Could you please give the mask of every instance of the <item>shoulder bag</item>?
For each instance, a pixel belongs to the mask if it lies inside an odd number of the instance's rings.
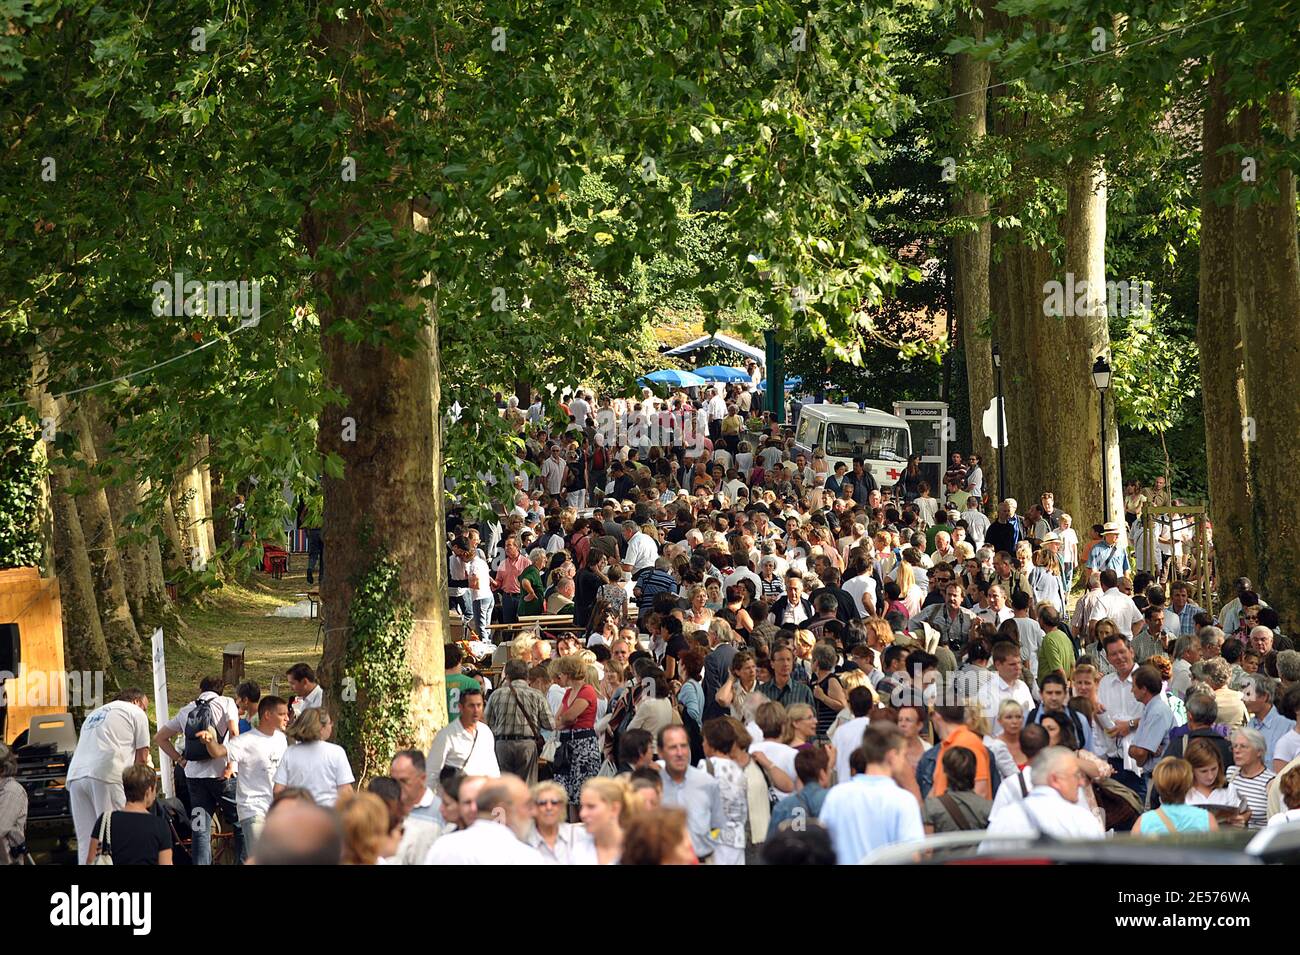
[[[103,814],[98,839],[99,845],[98,855],[92,865],[113,865],[110,842],[111,836],[111,823],[112,809]]]
[[[957,801],[950,794],[946,793],[937,797],[959,830],[966,831],[975,828]]]

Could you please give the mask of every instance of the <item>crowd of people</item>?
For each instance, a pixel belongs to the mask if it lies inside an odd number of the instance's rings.
[[[1216,617],[1197,605],[1186,556],[1171,541],[1152,566],[1135,566],[1131,525],[1104,523],[1079,536],[1048,490],[1022,517],[1015,499],[992,500],[977,456],[955,454],[937,495],[914,460],[883,488],[865,459],[830,463],[821,451],[797,448],[771,419],[756,419],[753,387],[741,384],[702,395],[614,402],[579,390],[565,403],[566,427],[548,427],[538,406],[501,409],[524,442],[512,509],[489,521],[450,520],[449,575],[467,639],[446,646],[448,722],[426,751],[404,750],[359,793],[310,666],[290,670],[293,701],[242,684],[230,701],[212,681],[152,738],[183,769],[197,834],[217,809],[233,818],[248,862],[651,864],[851,863],[933,833],[970,831],[988,852],[1001,841],[1039,837],[1098,839],[1111,830],[1149,835],[1230,827],[1257,829],[1300,819],[1300,656],[1267,603],[1243,577]],[[121,813],[150,813],[158,784],[148,768],[147,700],[129,693],[87,719],[69,777],[84,862],[124,838],[164,863],[161,834]],[[490,625],[538,616],[568,624],[549,637],[544,624],[520,627],[499,641]],[[668,435],[668,444],[610,443],[610,433]],[[194,862],[209,861],[197,837]]]

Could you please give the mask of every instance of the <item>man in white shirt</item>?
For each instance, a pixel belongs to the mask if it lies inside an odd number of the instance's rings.
[[[567,463],[559,446],[555,444],[550,444],[547,455],[541,466],[540,477],[543,486],[547,493],[553,497],[559,496],[562,490],[564,477],[567,470]]]
[[[1038,621],[1030,614],[1030,596],[1022,591],[1018,591],[1013,600],[1013,618],[1019,634],[1022,660],[1027,663],[1030,679],[1036,682],[1038,671],[1038,652],[1045,638],[1045,633]]]
[[[287,671],[288,683],[298,699],[296,705],[291,706],[292,716],[296,716],[309,709],[320,708],[323,704],[323,690],[317,682],[313,669],[303,661],[296,664]]]
[[[993,655],[995,675],[980,692],[980,701],[986,717],[992,722],[993,734],[999,737],[1004,731],[997,717],[1003,701],[1010,699],[1020,704],[1025,715],[1033,708],[1033,700],[1027,685],[1020,679],[1021,659],[1020,650],[1005,640],[995,645]]]
[[[853,717],[834,731],[831,741],[835,751],[835,761],[836,783],[847,782],[851,778],[850,755],[862,744],[863,732],[870,722],[869,714],[874,704],[872,693],[865,687],[854,687],[849,691],[848,700]]]
[[[265,696],[258,703],[258,724],[250,731],[221,744],[210,730],[200,732],[200,736],[213,759],[230,759],[238,765],[236,780],[236,808],[241,837],[241,863],[248,857],[260,835],[273,798],[274,779],[279,763],[289,745],[283,731],[289,720],[289,707],[286,701],[276,696]]]
[[[591,407],[584,392],[580,390],[576,393],[574,398],[568,403],[569,411],[579,429],[585,428],[587,418],[591,412]]]
[[[479,635],[479,639],[488,640],[490,633],[490,623],[495,600],[491,586],[491,572],[484,558],[467,547],[464,541],[458,539],[452,543],[451,572],[453,579],[465,579],[467,584],[462,597],[462,608],[467,626]]]
[[[857,606],[859,613],[864,620],[876,615],[877,599],[877,584],[870,565],[865,560],[857,564],[857,568],[860,572],[843,580],[841,588],[853,598]],[[850,570],[856,565],[850,564]]]
[[[1057,839],[1100,839],[1104,837],[1104,826],[1086,806],[1079,793],[1083,778],[1079,760],[1073,752],[1063,747],[1047,747],[1032,762],[1033,789],[1021,800],[1010,803],[991,816],[987,831],[989,835],[1037,837],[1045,836]],[[980,852],[996,852],[1000,846],[995,842],[985,842]]]
[[[627,545],[622,561],[622,567],[625,572],[634,574],[646,568],[653,566],[658,556],[658,548],[653,538],[641,531],[635,521],[628,520],[622,524],[622,533]]]
[[[1009,777],[1002,780],[996,793],[990,811],[990,818],[1009,804],[1022,801],[1033,788],[1032,769],[1034,758],[1048,746],[1048,733],[1039,723],[1026,723],[1021,733],[1020,744],[1027,761],[1014,777]]]
[[[1005,605],[1006,595],[1000,584],[992,584],[987,591],[987,600],[988,606],[975,611],[977,617],[984,622],[999,626],[1005,621],[1013,617],[1013,612]]]
[[[1115,770],[1115,779],[1142,795],[1145,791],[1145,785],[1139,774],[1139,766],[1128,753],[1128,742],[1124,739],[1137,729],[1144,707],[1133,695],[1133,676],[1135,662],[1130,642],[1120,633],[1107,636],[1101,651],[1115,671],[1102,678],[1098,685],[1097,697],[1101,707],[1097,718],[1105,733],[1103,754]]]
[[[390,765],[390,775],[400,785],[403,808],[406,812],[405,827],[394,860],[400,864],[409,865],[422,864],[431,846],[441,834],[445,825],[438,796],[427,786],[427,766],[424,753],[417,750],[403,750],[394,757]]]
[[[1103,569],[1100,574],[1102,595],[1099,601],[1105,617],[1115,623],[1121,633],[1130,639],[1136,635],[1144,623],[1143,614],[1137,607],[1132,598],[1118,589],[1118,574],[1112,569]]]
[[[465,829],[442,836],[430,848],[424,860],[426,865],[543,865],[544,861],[540,853],[525,843],[532,821],[530,794],[528,787],[518,777],[507,775],[484,785],[475,798],[477,811],[475,820]]]
[[[67,773],[66,783],[78,846],[79,862],[84,865],[95,820],[106,811],[123,808],[126,801],[121,773],[130,766],[147,764],[149,757],[148,697],[138,689],[128,689],[119,694],[116,699],[95,710],[84,720]]]
[[[716,385],[714,391],[706,404],[709,420],[709,431],[710,437],[716,440],[720,433],[721,420],[727,416],[727,407],[724,395],[724,385]]]
[[[192,857],[194,865],[211,865],[211,818],[220,805],[224,794],[229,759],[225,757],[212,757],[205,742],[195,734],[202,729],[212,730],[216,741],[221,742],[239,736],[238,711],[234,700],[220,695],[226,683],[222,677],[215,676],[202,679],[198,697],[181,708],[174,717],[159,728],[154,740],[159,748],[184,770],[191,799],[192,824],[194,828]],[[177,735],[185,736],[183,753],[176,750],[172,742]]]
[[[427,761],[429,783],[436,783],[445,764],[449,765],[468,775],[497,777],[501,775],[495,752],[495,738],[489,726],[481,720],[485,708],[482,690],[468,688],[461,691],[459,718],[446,726],[435,736]]]
[[[966,522],[967,537],[973,547],[977,550],[984,545],[985,537],[992,521],[978,508],[978,502],[975,498],[971,498],[966,509],[962,511],[960,518]]]

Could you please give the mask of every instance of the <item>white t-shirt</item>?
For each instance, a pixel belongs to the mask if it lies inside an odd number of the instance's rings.
[[[869,573],[850,578],[842,583],[841,587],[853,597],[859,612],[865,620],[869,616],[867,608],[863,600],[864,594],[869,593],[873,604],[876,605],[877,590],[875,578]]]
[[[85,777],[121,786],[123,770],[134,764],[136,750],[149,746],[150,740],[147,714],[138,706],[128,701],[113,701],[92,712],[85,720],[66,777],[67,782]]]
[[[659,555],[657,545],[653,538],[643,532],[638,531],[628,540],[626,554],[622,557],[622,562],[632,567],[633,574],[652,566]]]
[[[869,717],[853,717],[834,731],[831,741],[836,753],[835,769],[837,782],[846,782],[851,778],[850,756],[862,743],[863,732],[870,721]]]
[[[339,787],[354,783],[355,779],[344,750],[336,744],[326,741],[296,743],[287,747],[280,760],[273,779],[274,785],[305,788],[310,792],[318,805],[332,807],[337,803]]]
[[[749,747],[749,753],[763,753],[775,767],[785,772],[793,782],[797,779],[794,762],[797,752],[793,747],[775,740],[767,739],[760,739]],[[783,798],[790,793],[781,792],[774,785],[771,789],[771,794],[776,798]]]
[[[1131,641],[1133,637],[1133,626],[1143,621],[1142,613],[1131,598],[1126,595],[1116,587],[1104,591],[1100,600],[1105,616],[1115,623],[1120,633]]]
[[[228,742],[232,726],[237,733],[239,717],[237,707],[233,699],[208,691],[200,694],[198,700],[208,699],[215,700],[214,717],[217,738],[219,742]],[[232,755],[226,759],[212,758],[185,762],[184,771],[187,778],[221,778],[224,774],[227,761],[234,760]],[[161,727],[160,731],[167,731],[170,737],[182,736],[189,716],[193,711],[197,701],[191,701],[180,708],[176,715]],[[178,748],[183,754],[183,743]]]
[[[245,819],[265,816],[272,802],[274,781],[279,764],[289,744],[283,732],[277,730],[269,736],[255,728],[228,741],[226,746],[229,757],[238,763],[236,802],[238,819]]]
[[[467,582],[472,577],[477,577],[479,585],[477,589],[467,587],[472,600],[484,600],[492,598],[491,581],[491,573],[486,561],[482,557],[476,556],[467,561],[463,562]]]
[[[585,427],[587,418],[590,413],[590,405],[581,397],[572,399],[569,403],[569,411],[579,428]]]
[[[322,707],[323,703],[323,687],[318,684],[308,695],[300,700],[296,708],[295,715],[301,714],[305,710]]]
[[[1288,823],[1300,821],[1300,808],[1297,808],[1274,814],[1268,820],[1267,827],[1280,826],[1284,825]]]
[[[1282,760],[1284,766],[1300,755],[1300,733],[1293,729],[1279,738],[1274,746],[1273,761]],[[1269,769],[1273,768],[1270,763]]]

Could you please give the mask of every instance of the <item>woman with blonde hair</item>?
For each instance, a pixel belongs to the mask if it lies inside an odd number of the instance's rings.
[[[919,611],[925,593],[917,583],[911,564],[905,558],[898,561],[894,580],[899,589],[900,598],[907,611],[908,617],[915,616]]]
[[[401,819],[394,819],[383,799],[371,792],[360,792],[345,800],[338,806],[344,837],[343,863],[347,865],[378,865],[381,860],[395,855],[403,830]]]
[[[531,792],[534,811],[533,826],[525,842],[539,851],[548,862],[566,865],[573,864],[575,851],[579,843],[586,840],[582,825],[565,821],[567,813],[568,797],[564,786],[548,779],[535,785]]]
[[[1018,765],[1009,748],[1000,738],[991,735],[993,721],[991,714],[987,713],[978,701],[966,705],[966,725],[980,737],[989,753],[1001,779],[1007,779],[1016,775],[1019,771]]]
[[[1053,552],[1046,548],[1042,548],[1031,556],[1032,566],[1029,573],[1029,581],[1033,590],[1035,606],[1048,602],[1061,616],[1065,615],[1067,586],[1062,578],[1059,560]]]
[[[1157,836],[1174,834],[1180,832],[1196,832],[1217,831],[1218,825],[1213,815],[1204,808],[1186,804],[1185,800],[1194,785],[1194,771],[1191,763],[1182,758],[1168,757],[1161,760],[1154,769],[1151,780],[1160,798],[1161,807],[1143,813],[1131,829],[1134,834]]]
[[[285,731],[290,744],[283,754],[274,777],[274,796],[291,787],[302,787],[309,791],[320,806],[334,807],[341,798],[351,794],[355,779],[345,752],[341,747],[329,741],[334,725],[327,711],[313,707],[300,713]]]
[[[1020,733],[1024,726],[1024,710],[1020,703],[1012,699],[1005,699],[999,704],[997,721],[1002,731],[1000,738],[1007,747],[1019,770],[1029,762],[1020,745]]]
[[[573,863],[585,865],[610,865],[620,863],[625,828],[639,808],[639,802],[626,781],[612,777],[593,777],[584,784],[581,795],[580,818],[585,827],[586,839],[578,841],[574,848]]]
[[[817,722],[813,707],[805,703],[794,703],[787,708],[785,730],[780,741],[797,750],[811,745],[816,736]]]
[[[601,763],[601,748],[594,726],[597,718],[598,698],[595,689],[589,682],[588,665],[577,655],[562,656],[553,666],[563,693],[556,720],[559,744],[567,750],[568,766],[554,771],[554,781],[564,786],[569,797],[571,815],[579,799],[582,785],[599,771]]]
[[[708,626],[713,618],[713,611],[706,606],[708,598],[708,592],[705,586],[701,584],[696,584],[690,588],[687,594],[688,608],[685,614],[685,621],[700,626]]]

